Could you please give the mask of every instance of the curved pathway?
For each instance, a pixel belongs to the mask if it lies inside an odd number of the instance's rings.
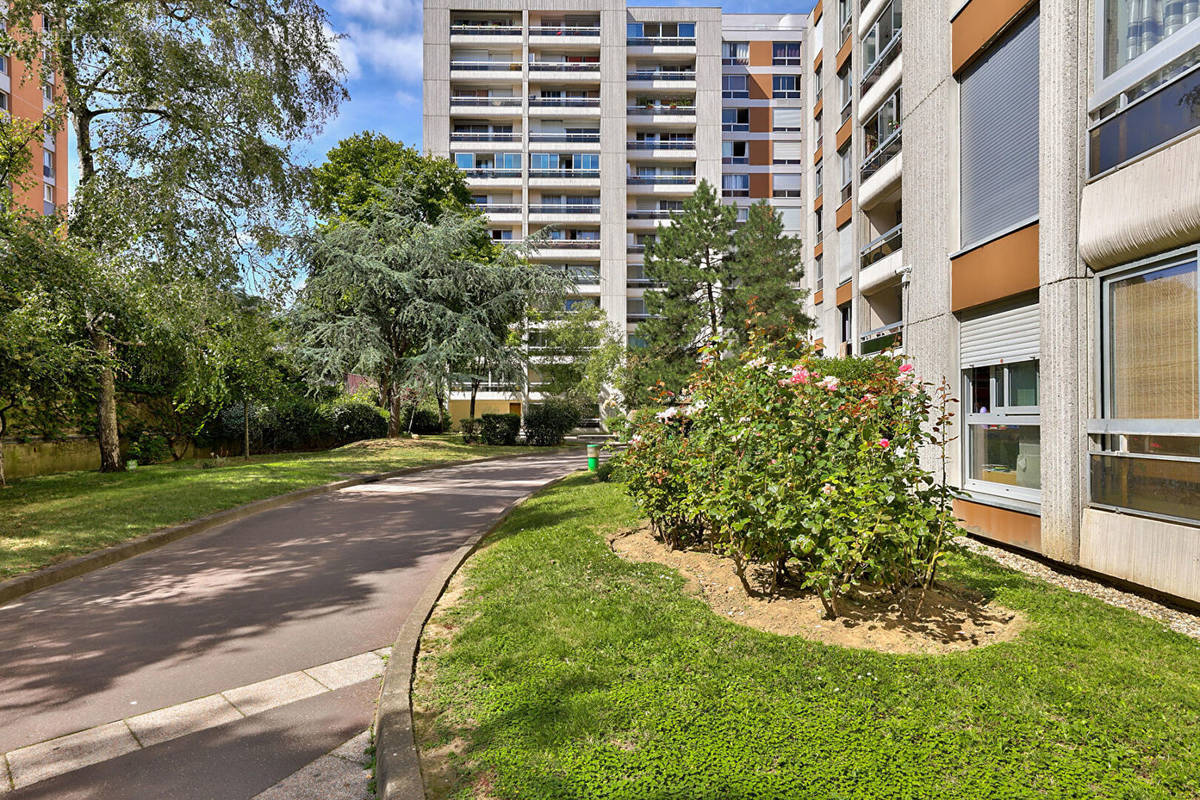
[[[370,723],[386,650],[443,561],[517,499],[583,464],[583,454],[561,454],[452,466],[324,494],[216,528],[27,596],[0,609],[0,798],[172,798],[176,800],[249,800],[360,734]]]

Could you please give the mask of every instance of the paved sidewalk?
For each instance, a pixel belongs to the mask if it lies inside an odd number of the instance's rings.
[[[509,503],[582,464],[581,455],[558,455],[448,467],[311,498],[206,532],[39,592],[0,608],[0,754],[0,795],[13,798],[180,798],[248,800],[302,770],[338,766],[320,760],[367,728],[378,689],[379,649],[388,647],[437,568],[480,527],[485,526]],[[4,795],[9,778],[18,787]]]

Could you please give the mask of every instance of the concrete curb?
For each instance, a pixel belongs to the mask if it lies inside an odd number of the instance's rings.
[[[435,469],[495,461],[539,457],[552,453],[569,452],[564,448],[548,448],[535,452],[429,464],[369,475],[297,490],[214,513],[183,523],[159,529],[127,541],[26,574],[0,582],[0,606],[38,590],[127,559],[185,537],[317,495],[357,485],[372,483]]]
[[[375,765],[376,790],[379,800],[425,800],[425,791],[414,735],[411,696],[420,639],[424,627],[453,576],[486,538],[503,524],[517,508],[539,493],[576,474],[577,470],[550,481],[509,504],[498,517],[479,528],[470,541],[455,551],[433,578],[411,612],[393,645],[383,679],[374,723]]]

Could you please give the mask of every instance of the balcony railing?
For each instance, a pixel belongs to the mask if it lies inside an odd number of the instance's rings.
[[[802,90],[774,90],[772,94],[772,99],[801,99],[802,95]]]
[[[523,33],[520,25],[473,25],[463,24],[461,25],[451,25],[450,31],[451,35],[474,35],[497,36],[519,36]]]
[[[450,138],[451,141],[472,142],[511,142],[520,141],[521,137],[520,133],[463,132],[452,132]]]
[[[860,337],[860,350],[862,354],[874,353],[901,347],[904,322],[900,320],[864,333]]]
[[[727,165],[742,165],[749,164],[748,156],[722,156],[722,164]]]
[[[772,65],[777,66],[803,66],[804,58],[802,57],[772,57]]]
[[[627,142],[627,149],[634,150],[690,150],[695,149],[696,145],[694,140],[671,140],[667,141],[645,140],[632,140]]]
[[[642,219],[670,219],[677,211],[666,209],[635,209],[627,211],[627,219],[637,220]]]
[[[558,203],[558,204],[546,203],[540,204],[531,204],[529,208],[530,214],[573,214],[590,215],[599,214],[600,208],[599,203],[579,204]]]
[[[521,97],[489,97],[467,96],[456,96],[451,98],[451,105],[495,107],[519,107],[522,103]]]
[[[695,71],[650,70],[638,71],[627,74],[627,81],[686,81],[695,80],[696,76]]]
[[[860,168],[861,179],[865,180],[874,174],[902,150],[902,129],[898,128],[871,153],[864,160]]]
[[[465,61],[452,61],[450,66],[452,71],[520,71],[521,67],[521,62]]]
[[[865,269],[879,262],[902,249],[902,223],[889,230],[878,237],[861,250],[860,259],[860,268]]]
[[[722,197],[749,197],[749,188],[722,188]]]
[[[599,62],[530,62],[529,67],[531,71],[581,72],[597,72],[601,69]]]
[[[492,204],[476,204],[475,208],[484,213],[491,214],[515,214],[521,212],[521,206],[516,204]]]
[[[558,169],[531,169],[529,172],[529,177],[534,178],[598,178],[600,173],[599,169],[588,169],[560,168]]]
[[[478,167],[464,170],[466,177],[480,179],[507,178],[520,178],[522,174],[521,169],[482,167]]]
[[[722,99],[748,99],[750,95],[748,90],[729,89],[727,90],[722,90]]]
[[[775,198],[801,198],[803,195],[803,189],[773,189],[772,196]]]
[[[627,177],[627,184],[632,185],[681,185],[694,184],[696,181],[696,175],[631,175]]]
[[[578,250],[599,249],[601,240],[597,239],[548,239],[540,243],[541,246],[557,249],[574,249]]]
[[[600,34],[600,26],[530,26],[529,30],[530,36],[598,37]]]
[[[556,107],[599,107],[600,103],[600,97],[529,97],[529,106]]]
[[[675,115],[682,116],[693,115],[697,112],[695,106],[665,106],[653,105],[651,106],[633,106],[627,107],[627,114],[632,115]]]
[[[646,243],[638,243],[627,243],[627,253],[644,253],[646,249]]]
[[[691,37],[641,36],[642,37],[631,37],[627,39],[627,46],[657,46],[662,45],[685,46],[695,46],[696,42],[695,37]]]
[[[886,70],[898,57],[901,52],[901,29],[897,29],[891,40],[883,49],[872,65],[866,68],[861,80],[861,92],[864,93],[868,91],[875,85]]]
[[[746,123],[722,123],[722,132],[747,132],[751,129],[748,122]]]
[[[600,135],[598,131],[594,133],[530,133],[529,138],[529,142],[581,143],[595,143],[600,141]]]

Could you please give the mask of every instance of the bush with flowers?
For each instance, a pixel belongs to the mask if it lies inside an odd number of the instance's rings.
[[[796,337],[781,341],[755,341],[738,357],[722,359],[709,356],[673,405],[660,412],[636,414],[629,429],[629,446],[619,460],[618,473],[662,540],[672,547],[703,545],[732,558],[747,590],[746,567],[751,564],[769,565],[773,592],[787,582],[817,593],[829,617],[837,617],[839,600],[864,583],[900,595],[929,588],[957,530],[946,483],[921,466],[920,451],[930,447],[945,461],[951,400],[946,383],[934,388],[921,382],[899,356],[838,360],[817,358],[810,344]]]

